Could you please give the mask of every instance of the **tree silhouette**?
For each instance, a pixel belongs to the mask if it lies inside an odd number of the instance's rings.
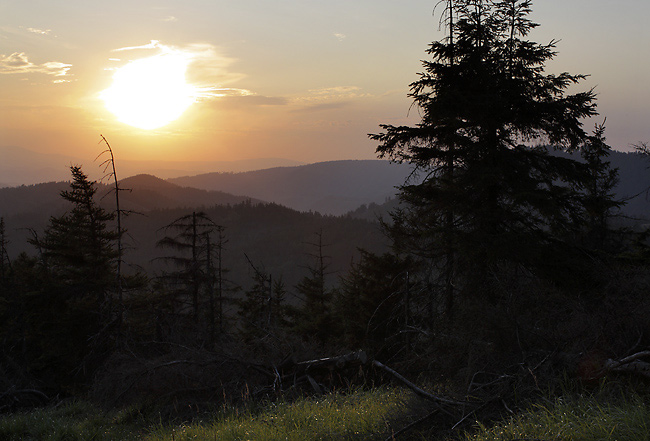
[[[591,91],[567,95],[566,88],[584,79],[585,75],[545,74],[543,65],[555,56],[555,40],[544,46],[525,39],[536,25],[528,19],[531,1],[517,0],[494,1],[478,0],[448,1],[446,13],[450,36],[430,44],[428,51],[433,60],[423,62],[424,71],[412,85],[410,95],[421,114],[421,121],[415,127],[382,125],[383,132],[369,136],[381,144],[376,148],[379,157],[414,164],[424,179],[418,184],[406,182],[399,195],[408,208],[396,211],[390,231],[397,245],[433,261],[437,269],[434,273],[447,293],[447,310],[452,313],[454,291],[476,292],[493,298],[496,294],[492,283],[494,271],[521,266],[534,270],[546,248],[557,245],[552,233],[557,229],[567,228],[577,207],[576,197],[565,184],[579,179],[576,161],[549,155],[546,149],[530,147],[534,143],[549,143],[562,148],[577,149],[586,138],[581,119],[595,114],[595,94]]]
[[[317,242],[307,244],[314,248],[315,252],[309,256],[313,262],[307,267],[308,273],[296,286],[295,291],[302,304],[292,310],[295,329],[300,335],[316,339],[321,342],[326,342],[329,338],[333,331],[333,320],[332,307],[333,295],[331,290],[327,288],[325,278],[327,274],[329,257],[324,254],[323,232],[321,230],[316,233]]]
[[[60,217],[51,217],[43,238],[38,245],[45,256],[50,275],[57,283],[66,285],[83,294],[94,294],[97,298],[97,306],[102,305],[106,292],[114,283],[115,269],[113,265],[116,254],[113,244],[119,234],[108,229],[107,222],[114,220],[114,215],[100,207],[95,200],[97,190],[96,183],[88,179],[79,166],[71,166],[72,180],[69,190],[61,191],[61,197],[72,204],[72,209]]]
[[[387,350],[393,354],[409,344],[411,313],[409,302],[410,286],[408,271],[414,265],[409,258],[403,259],[399,256],[388,253],[377,255],[364,250],[360,250],[361,255],[358,263],[352,265],[347,275],[341,278],[341,283],[336,292],[334,308],[337,322],[341,330],[338,339],[348,347],[359,347],[376,352]],[[404,339],[396,338],[401,331]]]
[[[583,202],[585,212],[586,232],[586,246],[590,249],[605,251],[608,247],[612,229],[611,220],[616,210],[625,204],[615,198],[614,189],[619,182],[618,169],[612,167],[607,159],[611,151],[611,147],[606,144],[604,121],[602,124],[596,124],[592,135],[588,137],[581,150],[581,155],[587,167],[587,174]]]
[[[106,150],[99,154],[101,156],[107,153],[109,157],[100,165],[104,166],[104,173],[110,168],[110,172],[106,176],[112,178],[114,186],[112,190],[115,198],[115,211],[114,211],[116,222],[116,250],[117,254],[116,259],[116,288],[118,300],[117,310],[118,308],[118,335],[120,332],[124,317],[123,280],[122,269],[124,252],[123,239],[124,234],[126,231],[122,225],[122,216],[130,212],[120,209],[120,191],[131,191],[129,190],[120,188],[116,172],[115,159],[112,148],[106,138],[100,134],[101,140],[106,146]]]
[[[5,233],[5,222],[3,217],[0,217],[0,286],[4,286],[11,266],[11,262],[7,251],[7,247],[9,243]]]
[[[33,305],[29,319],[33,337],[40,350],[39,365],[56,371],[60,381],[65,382],[76,374],[90,374],[104,356],[110,342],[111,331],[115,322],[107,305],[107,294],[115,285],[115,252],[114,243],[118,235],[106,225],[115,217],[98,205],[95,199],[97,189],[95,181],[90,181],[79,166],[71,166],[72,181],[69,190],[61,191],[61,197],[71,204],[71,209],[60,217],[52,217],[41,239],[36,233],[31,241],[41,252],[42,274],[31,276],[42,281],[38,290],[29,293],[27,302]]]
[[[178,270],[166,273],[163,278],[176,287],[173,294],[181,304],[185,302],[185,298],[189,297],[192,317],[195,323],[199,323],[199,313],[202,293],[207,291],[210,308],[209,313],[210,327],[214,329],[215,312],[214,283],[218,284],[218,295],[222,296],[223,279],[223,270],[221,260],[221,252],[224,244],[223,227],[218,225],[206,214],[202,212],[193,212],[192,214],[183,216],[164,227],[164,231],[175,234],[168,235],[158,241],[157,246],[174,250],[180,253],[161,258],[172,263]],[[218,236],[218,240],[215,245],[210,237],[216,232]],[[220,296],[220,306],[223,300]]]

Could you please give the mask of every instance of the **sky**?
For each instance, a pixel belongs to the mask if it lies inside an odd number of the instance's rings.
[[[434,11],[436,0],[111,0],[0,0],[0,147],[20,147],[43,153],[69,154],[81,158],[93,158],[101,151],[100,134],[109,140],[119,160],[226,161],[259,158],[284,158],[304,162],[375,158],[375,144],[366,135],[379,132],[379,124],[415,124],[419,118],[407,97],[409,84],[417,79],[428,43],[444,36],[439,24],[440,7]],[[650,13],[649,0],[536,0],[530,18],[541,25],[529,37],[542,44],[556,38],[558,55],[547,67],[547,73],[581,73],[591,75],[573,91],[596,88],[600,117],[585,123],[588,130],[606,117],[608,143],[617,149],[628,150],[631,144],[650,141],[650,27],[646,24]],[[193,93],[188,109],[170,123],[155,129],[137,129],[107,109],[107,95],[119,70],[135,61],[163,55],[168,60],[174,57]],[[160,78],[147,78],[142,86],[121,92],[127,96],[147,91],[158,109],[167,106],[175,89]],[[148,114],[150,110],[134,108],[136,114]]]

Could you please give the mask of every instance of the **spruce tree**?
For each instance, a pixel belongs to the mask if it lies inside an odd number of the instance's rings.
[[[606,144],[604,123],[596,124],[592,135],[588,137],[581,150],[581,156],[586,166],[585,186],[583,200],[585,223],[585,245],[588,249],[602,251],[615,251],[612,247],[613,232],[612,219],[616,211],[625,204],[618,200],[614,194],[614,190],[619,181],[618,168],[612,168],[608,158],[612,148]]]
[[[457,0],[448,2],[446,12],[449,34],[445,39],[431,43],[427,52],[432,58],[423,62],[424,70],[412,84],[410,96],[421,115],[421,121],[415,126],[382,125],[383,132],[370,137],[380,142],[377,151],[379,157],[413,164],[423,178],[420,183],[405,183],[399,194],[406,207],[395,213],[394,224],[390,229],[397,245],[430,260],[439,268],[433,272],[445,289],[449,314],[458,290],[480,294],[496,300],[495,271],[524,266],[531,271],[544,264],[539,258],[557,245],[553,232],[569,227],[578,205],[577,198],[566,183],[580,179],[576,161],[549,155],[547,150],[530,145],[548,143],[560,148],[577,149],[586,138],[581,119],[595,114],[594,91],[567,94],[568,87],[581,81],[585,76],[566,73],[556,75],[544,73],[544,64],[555,56],[555,41],[542,45],[525,39],[537,25],[528,19],[531,2],[519,0],[492,1],[484,0]]]
[[[90,181],[79,166],[71,166],[72,181],[69,190],[61,191],[61,197],[72,204],[71,209],[61,217],[51,217],[43,238],[38,245],[47,262],[49,274],[57,284],[67,286],[71,291],[83,295],[90,294],[95,295],[98,309],[102,303],[108,289],[112,287],[115,281],[115,260],[117,254],[113,246],[118,234],[108,228],[107,223],[114,219],[114,215],[101,208],[95,199],[97,189],[96,182]]]
[[[221,265],[220,258],[222,243],[218,242],[216,246],[212,246],[211,235],[215,232],[219,233],[219,238],[223,241],[223,227],[219,226],[205,212],[193,212],[193,214],[182,216],[163,228],[168,234],[156,243],[158,247],[176,250],[176,254],[160,258],[174,265],[178,270],[165,273],[163,278],[172,288],[174,301],[182,305],[189,303],[191,307],[191,314],[194,322],[199,323],[199,313],[203,295],[207,289],[209,300],[213,294],[213,287],[215,269],[213,255],[216,251],[218,257],[216,261],[217,265]],[[208,314],[213,314],[215,310],[211,309]],[[176,312],[182,312],[183,306]]]
[[[414,263],[408,258],[404,259],[394,254],[388,253],[377,255],[364,250],[360,250],[361,257],[358,263],[352,265],[347,275],[341,278],[341,285],[336,291],[334,306],[336,324],[340,330],[336,337],[339,342],[350,348],[361,348],[375,352],[387,352],[391,355],[403,348],[405,343],[408,345],[409,326],[412,326],[412,312],[409,304],[410,284],[408,274]]]
[[[117,256],[114,246],[117,234],[107,226],[114,216],[99,206],[95,199],[97,189],[95,181],[90,181],[79,166],[71,166],[72,180],[69,190],[61,191],[61,197],[72,205],[70,210],[60,217],[51,217],[42,239],[36,233],[31,241],[41,251],[42,281],[39,291],[28,293],[26,302],[38,305],[26,319],[37,348],[32,348],[38,355],[38,367],[47,372],[50,380],[64,384],[72,380],[75,375],[83,376],[90,374],[108,352],[113,325],[116,321],[111,314],[107,293],[115,287],[115,260]]]
[[[3,288],[8,277],[11,264],[8,253],[7,248],[9,241],[5,233],[5,222],[3,217],[0,217],[0,289]]]
[[[327,288],[325,279],[328,267],[328,256],[324,255],[323,233],[320,231],[316,234],[318,242],[307,244],[315,248],[315,254],[309,254],[313,262],[307,268],[308,272],[295,287],[295,291],[302,304],[292,310],[295,330],[299,335],[311,339],[315,339],[322,343],[326,342],[333,333],[332,292]]]
[[[252,270],[252,286],[244,293],[244,297],[238,300],[238,314],[241,319],[241,331],[243,338],[247,341],[257,340],[276,332],[286,324],[284,311],[285,307],[283,303],[286,293],[285,286],[281,276],[274,280],[272,275],[256,265],[245,255]]]

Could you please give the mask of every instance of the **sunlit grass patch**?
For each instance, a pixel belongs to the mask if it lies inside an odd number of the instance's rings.
[[[615,441],[639,441],[650,440],[650,407],[643,402],[642,398],[636,396],[626,401],[618,401],[610,403],[604,403],[594,397],[585,397],[566,399],[556,399],[553,404],[535,407],[528,411],[488,428],[479,424],[478,431],[466,434],[464,438],[467,441],[486,441],[539,440],[558,441],[562,440],[581,441]]]
[[[357,440],[384,439],[389,431],[390,420],[407,412],[408,395],[405,391],[380,389],[367,392],[359,392],[347,395],[334,394],[317,399],[308,399],[289,404],[285,403],[271,404],[259,413],[243,413],[226,416],[216,415],[212,421],[175,427],[161,427],[144,438],[148,441],[189,440],[212,440],[217,439],[221,441],[243,440]]]
[[[361,440],[384,439],[390,432],[390,422],[402,418],[408,413],[409,401],[412,395],[401,389],[376,389],[371,391],[359,391],[347,394],[332,394],[319,398],[305,399],[290,403],[253,403],[248,407],[225,408],[194,422],[181,424],[151,423],[157,420],[151,415],[144,417],[135,407],[107,414],[86,403],[75,401],[56,407],[0,417],[0,440],[5,441],[99,441],[118,440],[122,441],[141,440],[147,441],[218,440]]]

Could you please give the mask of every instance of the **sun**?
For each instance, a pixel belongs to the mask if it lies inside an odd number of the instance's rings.
[[[182,53],[165,53],[132,61],[119,69],[114,73],[112,86],[100,93],[100,97],[104,102],[107,109],[117,117],[119,121],[135,127],[147,130],[159,128],[166,125],[180,117],[183,112],[197,100],[197,88],[186,82],[185,74],[191,58],[187,55]]]

